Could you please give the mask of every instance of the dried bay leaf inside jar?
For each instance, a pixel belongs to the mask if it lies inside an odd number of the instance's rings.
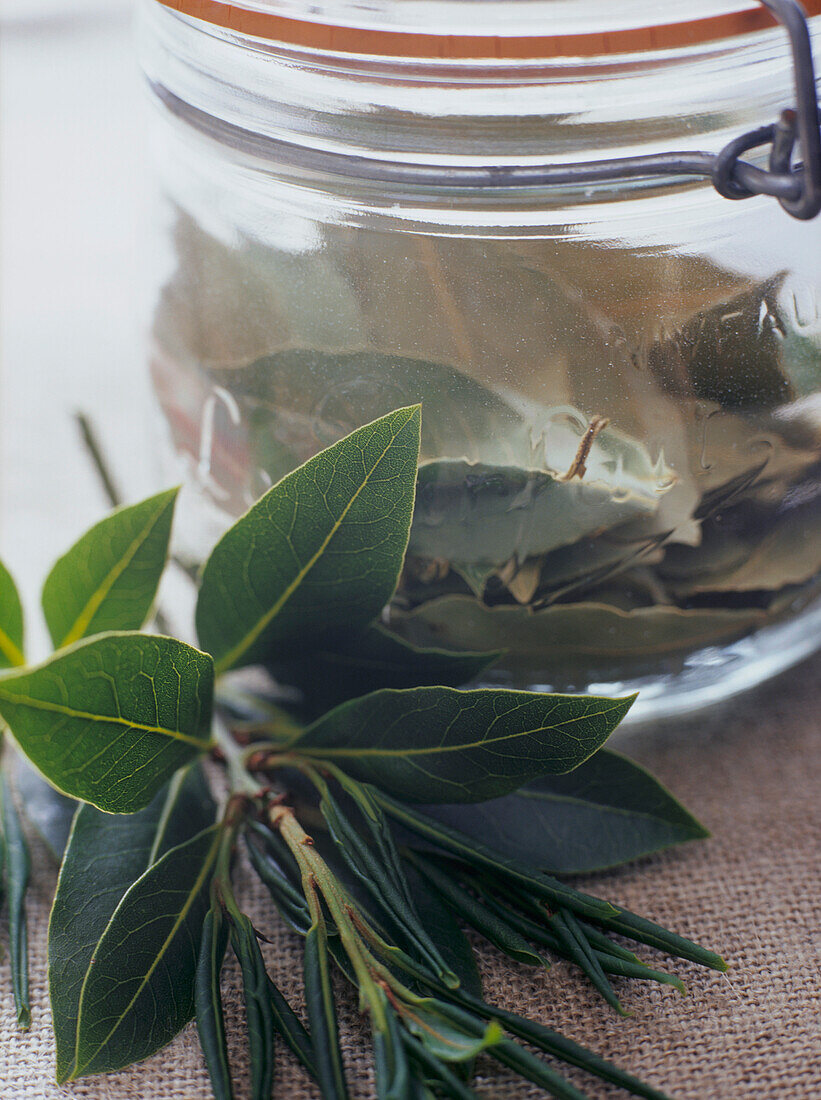
[[[457,51],[465,4],[447,33],[428,27],[421,39],[398,26],[412,8],[380,0],[360,34],[386,53],[335,52],[333,34],[311,42],[261,36],[267,5],[246,34],[240,4],[229,27],[145,0],[148,30],[147,69],[167,115],[157,126],[172,264],[157,281],[151,363],[170,461],[187,481],[190,506],[183,536],[202,557],[209,547],[197,510],[221,527],[288,471],[334,440],[395,407],[421,401],[423,421],[417,504],[406,565],[385,623],[411,641],[455,649],[502,648],[496,682],[563,689],[643,690],[636,714],[678,711],[744,687],[812,649],[818,636],[818,492],[821,457],[821,253],[818,222],[796,222],[765,196],[730,204],[705,181],[687,177],[534,184],[533,168],[683,148],[715,150],[765,120],[792,94],[791,60],[785,34],[767,23],[710,22],[722,9],[682,24],[643,0],[618,11],[597,47],[582,0],[547,41],[522,24],[524,6],[510,6],[503,37],[488,6],[471,4],[478,31]],[[333,24],[332,6],[320,4],[301,32],[309,38]],[[654,34],[636,39],[643,18]]]

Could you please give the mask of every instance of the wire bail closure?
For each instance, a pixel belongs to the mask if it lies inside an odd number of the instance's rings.
[[[759,195],[774,196],[789,215],[800,220],[812,220],[821,210],[821,135],[819,110],[809,29],[805,12],[797,0],[759,0],[788,32],[793,61],[796,107],[784,110],[776,123],[760,127],[733,139],[717,154],[702,152],[676,152],[542,168],[539,178],[528,182],[557,183],[587,183],[664,176],[687,175],[709,177],[718,193],[727,199],[740,200]],[[770,144],[771,148],[768,169],[762,169],[740,158],[748,151]]]
[[[440,165],[433,169],[427,166],[393,161],[376,161],[368,157],[327,150],[313,150],[277,137],[260,135],[226,120],[215,121],[206,112],[187,103],[159,83],[151,83],[155,93],[171,112],[217,140],[229,140],[234,147],[313,170],[331,171],[343,177],[414,186],[432,186],[438,189],[512,189],[560,186],[583,187],[589,184],[666,177],[690,176],[710,179],[717,192],[727,199],[741,200],[760,195],[773,196],[790,216],[800,220],[814,219],[821,211],[821,128],[810,36],[806,13],[797,0],[759,0],[788,34],[793,62],[796,107],[785,109],[776,123],[757,128],[732,140],[718,153],[684,151],[558,164],[498,165]],[[768,168],[761,168],[741,158],[750,150],[771,145]]]
[[[800,220],[812,220],[821,210],[821,141],[820,120],[809,30],[805,14],[797,0],[760,0],[788,32],[793,60],[797,107],[784,110],[778,122],[747,133],[733,140],[716,156],[711,176],[714,187],[725,198],[739,200],[762,194],[774,195],[787,213]],[[739,159],[747,151],[771,143],[768,171],[763,171]],[[801,161],[793,165],[793,153],[797,146]]]

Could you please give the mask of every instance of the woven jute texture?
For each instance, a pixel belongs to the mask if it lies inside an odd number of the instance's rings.
[[[549,972],[512,966],[492,949],[479,948],[487,997],[553,1026],[683,1100],[811,1100],[821,1096],[821,722],[819,718],[821,660],[815,659],[709,716],[632,735],[621,747],[656,773],[713,830],[712,840],[647,859],[622,870],[584,879],[584,886],[722,952],[733,965],[724,976],[683,963],[675,967],[689,985],[687,998],[667,988],[620,982],[620,991],[633,1016],[620,1020],[595,996],[569,964],[558,963]],[[47,917],[56,875],[43,852],[35,848],[37,870],[30,903],[33,1023],[27,1035],[15,1031],[6,960],[0,968],[0,1092],[1,1100],[49,1100],[74,1097],[101,1100],[205,1100],[210,1094],[193,1026],[156,1057],[129,1071],[60,1088],[52,1082],[53,1052],[45,975]],[[242,892],[257,925],[273,942],[265,948],[272,975],[288,997],[298,1004],[300,953],[295,937],[283,929],[251,879],[243,873]],[[367,1049],[351,998],[344,994],[344,1050],[354,1098],[373,1097]],[[227,969],[223,979],[229,1026],[239,1037],[232,1050],[240,1098],[249,1093],[241,1036],[242,1013],[236,970]],[[476,1089],[492,1100],[522,1100],[544,1094],[482,1062]],[[275,1096],[288,1100],[307,1100],[318,1095],[286,1052],[278,1053]],[[573,1078],[595,1100],[624,1094],[577,1074]]]

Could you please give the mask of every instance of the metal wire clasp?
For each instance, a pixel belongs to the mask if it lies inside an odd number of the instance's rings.
[[[430,166],[320,150],[250,131],[226,120],[219,120],[184,101],[159,83],[152,84],[158,97],[175,114],[217,140],[228,142],[235,148],[318,171],[331,171],[341,176],[393,184],[431,186],[440,189],[480,188],[484,189],[521,188],[539,189],[554,186],[584,187],[597,183],[689,176],[711,179],[716,190],[727,199],[742,200],[759,194],[775,197],[790,216],[806,221],[821,213],[821,129],[810,37],[806,14],[797,0],[759,0],[788,32],[793,62],[796,103],[773,124],[757,128],[731,141],[718,153],[690,150],[569,163],[482,165],[455,164]],[[769,166],[763,169],[741,158],[746,152],[770,144]]]
[[[821,136],[819,111],[809,30],[805,14],[797,0],[760,0],[788,32],[792,52],[796,95],[796,108],[784,110],[778,122],[747,133],[729,143],[714,159],[711,176],[715,189],[728,199],[744,199],[757,194],[767,194],[776,197],[786,212],[797,219],[812,220],[821,210]],[[771,143],[768,171],[763,170],[739,159],[747,151]],[[799,152],[800,160],[793,164],[793,151]]]

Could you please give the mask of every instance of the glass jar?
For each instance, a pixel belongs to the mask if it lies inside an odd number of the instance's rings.
[[[654,0],[378,0],[366,6],[351,2],[142,0],[143,61],[158,105],[153,130],[166,210],[152,329],[151,370],[162,413],[166,476],[181,476],[188,486],[180,523],[188,551],[203,557],[221,529],[289,470],[344,434],[397,406],[423,402],[422,463],[407,564],[385,622],[414,644],[503,652],[492,681],[512,686],[618,693],[639,689],[638,718],[691,709],[756,683],[817,648],[821,635],[821,310],[821,220],[797,222],[766,196],[730,203],[706,181],[685,177],[546,186],[529,182],[543,165],[679,150],[719,151],[731,138],[774,119],[794,98],[788,38],[751,0],[700,0],[679,23]]]

